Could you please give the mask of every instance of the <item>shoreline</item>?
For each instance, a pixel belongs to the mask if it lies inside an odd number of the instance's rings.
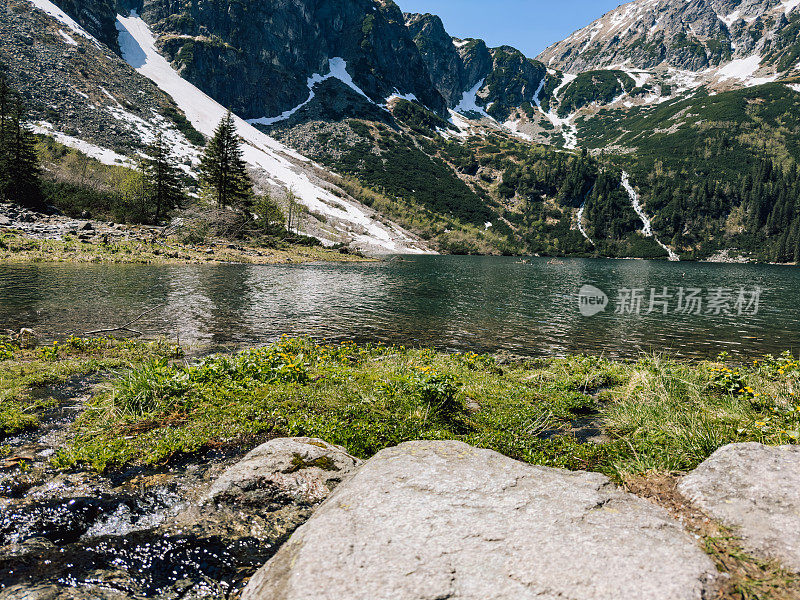
[[[116,241],[83,238],[79,235],[67,234],[63,239],[45,239],[33,237],[18,230],[0,228],[0,263],[88,263],[160,265],[199,264],[295,264],[319,262],[353,263],[358,262],[373,262],[378,259],[319,247],[289,245],[285,248],[268,248],[218,241],[192,246],[168,239],[147,240],[136,238],[120,239]]]

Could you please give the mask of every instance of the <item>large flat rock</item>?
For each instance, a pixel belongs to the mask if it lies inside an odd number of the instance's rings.
[[[760,557],[778,560],[786,568],[800,573],[800,450],[799,446],[769,447],[756,443],[731,444],[718,450],[695,470],[682,480],[678,489],[686,497],[725,525],[735,528],[746,550]]]
[[[699,599],[713,587],[716,574],[713,564],[684,529],[661,508],[619,490],[603,475],[530,466],[487,450],[476,449],[460,442],[410,442],[378,453],[341,486],[250,581],[242,600],[429,600],[455,598],[468,600],[523,599],[551,600]]]

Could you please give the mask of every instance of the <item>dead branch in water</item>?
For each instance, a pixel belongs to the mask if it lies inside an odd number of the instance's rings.
[[[117,327],[101,329],[92,331],[85,332],[84,335],[94,335],[104,333],[110,333],[114,332],[125,331],[139,335],[143,334],[136,330],[128,328],[129,326],[135,323],[148,314],[163,306],[163,305],[158,305],[147,310],[142,313],[135,318],[122,325]]]

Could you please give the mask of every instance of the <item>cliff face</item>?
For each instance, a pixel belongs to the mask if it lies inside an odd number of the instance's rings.
[[[475,76],[470,77],[466,71],[463,60],[458,51],[451,36],[447,33],[441,20],[438,16],[428,14],[422,15],[412,14],[406,16],[406,24],[423,60],[426,65],[433,83],[451,107],[457,105],[460,100],[465,89],[470,89],[470,83]]]
[[[144,0],[142,16],[161,36],[160,43],[164,52],[179,68],[183,76],[220,102],[247,118],[273,117],[309,99],[308,78],[315,74],[324,75],[330,71],[329,59],[342,58],[352,82],[376,103],[381,104],[393,93],[413,94],[429,108],[444,114],[447,107],[444,99],[432,84],[425,64],[405,25],[402,13],[394,3],[374,0],[345,0],[335,3],[318,0],[244,0],[235,4],[223,0]]]
[[[61,9],[76,21],[90,34],[116,52],[119,52],[115,22],[117,11],[114,0],[58,0],[57,3]]]
[[[536,92],[546,72],[544,65],[538,61],[527,58],[519,51],[509,46],[489,49],[483,40],[475,39],[461,40],[452,38],[445,30],[440,17],[428,14],[406,14],[406,23],[427,67],[434,85],[446,100],[451,108],[457,107],[464,98],[465,92],[473,90],[478,83],[483,82],[477,92],[476,102],[495,118],[505,120],[514,109],[526,103],[532,103]]]

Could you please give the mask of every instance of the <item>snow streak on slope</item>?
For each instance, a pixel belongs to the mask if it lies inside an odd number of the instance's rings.
[[[315,97],[314,87],[318,84],[332,78],[337,79],[371,102],[373,101],[356,85],[347,71],[347,66],[346,61],[342,58],[338,57],[329,59],[330,72],[326,75],[314,74],[306,80],[309,91],[309,98],[297,106],[288,110],[276,117],[264,117],[257,119],[247,120],[251,124],[271,125],[278,122],[286,120],[312,101]]]
[[[293,189],[303,204],[311,210],[347,224],[354,242],[379,252],[417,253],[422,251],[414,239],[395,226],[386,226],[374,219],[360,206],[342,199],[312,180],[296,163],[304,163],[310,169],[316,166],[309,160],[260,131],[250,124],[234,115],[238,133],[244,141],[243,150],[245,161],[266,173],[271,183]],[[129,17],[117,16],[119,43],[124,59],[141,74],[147,77],[175,100],[195,128],[209,137],[228,110],[180,76],[157,50],[154,37],[148,25],[132,10]]]
[[[643,207],[640,202],[639,196],[630,183],[628,172],[623,172],[621,184],[631,198],[632,205],[635,211],[643,222],[643,227],[642,234],[646,237],[652,237],[660,247],[667,252],[670,261],[680,261],[678,255],[670,248],[661,242],[655,234],[652,228],[651,220],[646,214]]]
[[[82,27],[57,6],[48,0],[31,0],[32,4],[54,18],[62,24],[70,28],[73,32],[86,38],[99,48],[101,47],[98,41]]]
[[[583,225],[583,217],[585,210],[585,201],[579,209],[577,215],[577,225],[578,229],[585,239],[593,246],[595,245],[594,243],[588,235]]]
[[[576,149],[578,144],[577,135],[577,130],[575,126],[571,121],[575,114],[571,115],[564,119],[560,118],[557,113],[557,109],[553,101],[557,99],[557,95],[559,91],[574,80],[578,76],[564,73],[563,80],[553,91],[549,112],[545,112],[540,103],[540,95],[545,83],[546,75],[543,79],[534,97],[534,103],[543,115],[545,115],[551,122],[562,134],[565,140],[564,147],[568,149]]]
[[[578,229],[585,239],[593,246],[596,246],[592,240],[588,235],[583,225],[583,216],[585,212],[585,208],[587,199],[594,189],[595,186],[593,185],[586,194],[580,207],[577,214],[577,225]]]
[[[53,138],[58,142],[68,147],[73,148],[92,158],[93,158],[106,165],[113,165],[129,167],[133,167],[134,163],[130,159],[115,152],[109,149],[100,147],[90,143],[54,130],[53,125],[43,121],[30,125],[30,128],[34,133],[46,135]]]

